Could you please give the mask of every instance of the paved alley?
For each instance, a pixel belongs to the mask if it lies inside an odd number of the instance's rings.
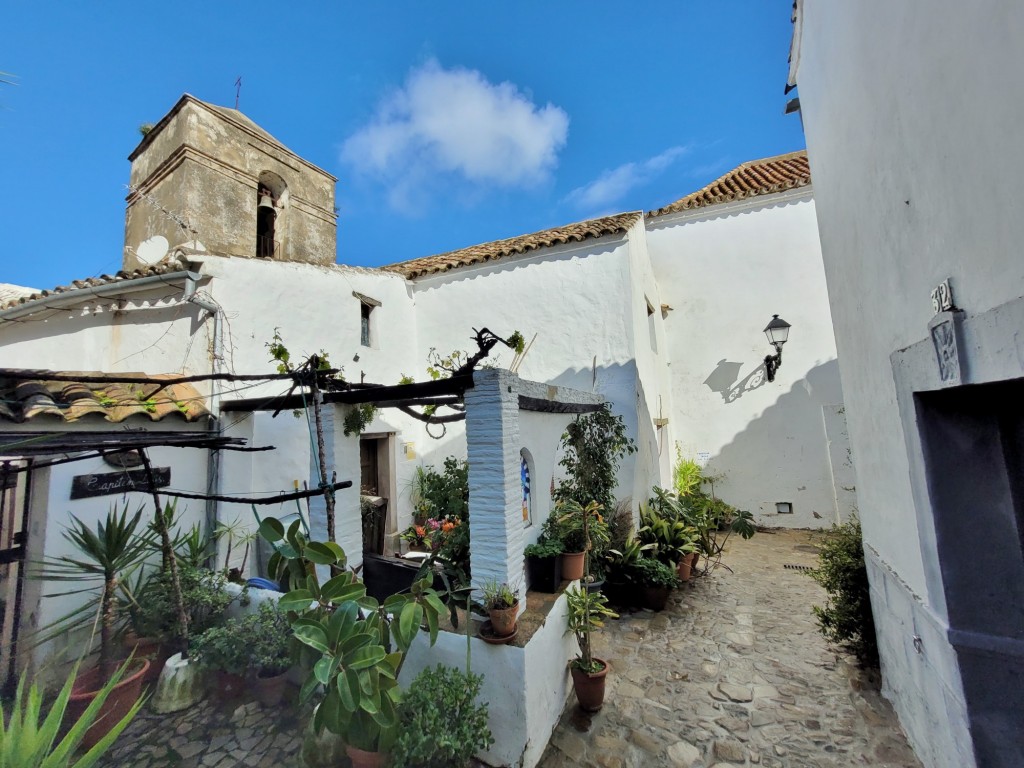
[[[725,768],[729,766],[762,766],[768,768],[871,766],[878,768],[920,768],[891,709],[874,684],[846,658],[827,646],[817,629],[810,605],[824,603],[824,591],[801,570],[784,566],[815,566],[815,534],[805,531],[780,531],[730,543],[723,562],[728,565],[676,592],[668,609],[659,614],[641,610],[609,623],[596,647],[612,664],[604,709],[592,716],[580,711],[573,696],[540,764],[541,768],[568,766]]]

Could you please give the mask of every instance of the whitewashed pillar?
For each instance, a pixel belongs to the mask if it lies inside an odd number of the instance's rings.
[[[525,606],[525,585],[523,551],[522,495],[520,474],[519,377],[507,371],[489,368],[474,372],[474,387],[465,393],[466,433],[469,469],[469,509],[472,582],[476,588],[491,580],[519,587],[521,611]]]

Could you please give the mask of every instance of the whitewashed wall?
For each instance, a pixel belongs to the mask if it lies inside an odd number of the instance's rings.
[[[424,361],[431,346],[446,354],[454,349],[472,349],[471,328],[488,327],[499,335],[519,330],[528,342],[538,335],[518,372],[522,378],[601,394],[612,403],[613,412],[623,416],[631,434],[637,435],[637,365],[634,334],[635,302],[629,287],[632,276],[631,247],[626,234],[586,240],[578,244],[558,246],[415,280],[413,288],[419,331],[420,359]],[[636,475],[635,455],[623,461],[617,495],[623,497],[633,495]],[[499,366],[508,366],[513,356],[507,349],[498,356]]]
[[[83,308],[44,309],[38,313],[11,321],[0,321],[0,366],[14,368],[44,368],[72,371],[135,372],[158,373],[205,373],[209,371],[210,329],[196,322],[204,313],[195,305],[181,303],[182,286],[167,285],[125,294],[123,307],[118,312],[111,309],[117,298],[108,296],[105,301],[88,300]],[[206,391],[201,381],[195,386],[202,391]]]
[[[656,277],[651,260],[644,222],[640,220],[633,225],[629,241],[630,277],[630,313],[636,369],[636,441],[637,453],[635,457],[632,495],[635,505],[646,500],[653,486],[666,486],[671,480],[673,452],[672,396],[669,363],[670,345],[662,310],[663,290]],[[668,419],[668,423],[660,429],[654,424],[655,420]],[[618,408],[625,410],[627,402],[621,402]]]
[[[797,77],[815,187],[818,218],[857,469],[859,501],[871,574],[886,690],[923,762],[930,766],[974,765],[955,659],[947,639],[941,582],[936,583],[929,533],[918,521],[930,519],[930,508],[915,501],[910,469],[921,457],[909,454],[910,434],[901,418],[890,355],[927,337],[932,287],[952,277],[956,304],[973,317],[1022,295],[1024,260],[1019,256],[1024,226],[1013,205],[1024,166],[1018,133],[1024,117],[1020,78],[1024,57],[1018,36],[1024,27],[1024,5],[1002,0],[977,8],[949,0],[938,0],[925,7],[878,2],[846,3],[805,0]],[[972,362],[999,363],[1021,376],[1020,345],[998,348],[972,347]],[[922,653],[913,646],[913,635],[927,633]]]
[[[648,219],[648,248],[664,301],[673,307],[666,321],[673,395],[672,428],[684,456],[695,459],[702,451],[710,455],[707,473],[725,476],[714,488],[727,502],[751,511],[762,525],[794,527],[822,527],[850,514],[853,501],[847,491],[838,511],[822,408],[843,404],[834,339],[811,191],[805,189]],[[783,364],[770,384],[763,375],[763,358],[773,351],[762,330],[775,313],[792,324],[790,340],[783,348]],[[775,502],[790,502],[794,513],[777,515]]]
[[[496,743],[480,757],[490,765],[532,768],[539,760],[572,690],[567,664],[577,653],[575,638],[565,633],[567,622],[567,605],[563,594],[551,608],[546,620],[524,648],[507,645],[489,645],[475,637],[470,639],[471,669],[484,677],[479,701],[489,704],[489,724]],[[440,663],[465,670],[467,654],[467,640],[465,636],[442,631],[436,645],[431,648],[423,635],[411,646],[399,681],[406,686],[424,669]]]
[[[211,293],[229,318],[230,362],[238,372],[261,372],[271,368],[266,346],[277,328],[295,361],[323,349],[348,380],[397,385],[403,372],[425,379],[424,365],[414,373],[412,362],[424,357],[416,352],[417,322],[406,281],[397,275],[359,268],[271,262],[237,258],[208,257],[203,262],[203,271],[214,276]],[[292,481],[309,479],[309,433],[305,418],[295,419],[286,411],[271,422],[268,415],[260,415],[254,441],[258,444],[275,444],[279,450],[269,454],[254,454],[255,477],[270,487],[292,488]],[[337,493],[338,539],[354,563],[361,561],[361,532],[358,526],[359,455],[357,439],[344,437],[342,423],[346,410],[339,408],[336,415],[335,460],[339,480],[353,480],[353,487]],[[409,459],[402,448],[406,441],[419,448],[425,439],[422,425],[392,409],[378,412],[367,433],[396,433],[395,452],[397,512],[400,523],[411,518],[411,506],[408,490],[419,458]],[[360,345],[360,300],[352,293],[358,292],[381,303],[371,312],[371,346]],[[257,397],[285,390],[288,386],[277,382],[238,393],[242,397]]]

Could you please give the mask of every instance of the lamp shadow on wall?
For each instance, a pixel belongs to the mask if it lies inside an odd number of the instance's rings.
[[[842,403],[842,391],[837,360],[832,359],[811,369],[759,415],[748,422],[744,429],[708,461],[707,475],[724,475],[719,491],[722,499],[758,514],[758,502],[775,498],[798,501],[802,491],[831,487],[828,444],[822,414],[822,406]],[[765,372],[762,364],[748,376],[729,389],[742,394],[741,387],[749,379],[746,391],[761,386],[764,382],[754,383],[754,376]],[[827,517],[834,512],[830,501],[828,506],[821,505],[818,514]],[[741,498],[752,491],[761,494],[760,498]]]
[[[717,366],[703,383],[712,391],[720,394],[726,404],[733,403],[745,394],[764,385],[767,381],[765,366],[761,363],[742,379],[737,381],[744,363],[732,362],[723,359],[718,362]]]

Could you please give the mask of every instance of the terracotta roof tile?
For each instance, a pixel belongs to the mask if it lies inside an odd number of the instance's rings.
[[[84,288],[108,285],[135,279],[179,271],[187,268],[187,264],[182,259],[168,259],[168,260],[146,268],[129,271],[120,271],[113,275],[106,274],[79,280],[73,280],[70,284],[40,291],[33,289],[14,295],[7,296],[0,294],[0,311],[29,303],[50,296]]]
[[[16,380],[4,376],[4,371],[0,368],[0,418],[19,423],[42,418],[51,418],[66,422],[74,422],[87,417],[100,418],[109,422],[119,423],[133,416],[143,416],[152,421],[160,421],[170,415],[188,422],[193,422],[209,415],[202,395],[189,383],[170,384],[156,391],[156,384],[68,382],[44,379]],[[171,374],[151,376],[141,373],[126,373],[117,376],[156,379],[174,378]],[[101,376],[100,372],[59,372],[64,376]],[[39,371],[41,377],[51,372]]]
[[[665,207],[648,212],[647,218],[739,200],[754,196],[775,193],[809,185],[811,181],[806,149],[795,152],[744,163],[703,188]]]
[[[625,232],[643,216],[640,212],[632,212],[589,220],[516,237],[485,243],[454,251],[385,266],[380,269],[398,273],[410,280],[425,275],[444,272],[461,267],[492,261],[546,247]]]
[[[2,306],[5,302],[36,293],[38,293],[38,289],[4,283],[0,283],[0,306]]]

